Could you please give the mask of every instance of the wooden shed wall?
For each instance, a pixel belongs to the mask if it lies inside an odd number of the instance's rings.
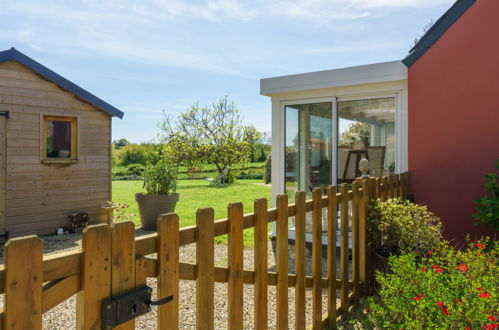
[[[67,224],[67,215],[77,211],[89,212],[91,222],[104,221],[106,216],[98,206],[111,198],[110,152],[111,134],[111,119],[110,115],[76,98],[73,94],[63,90],[53,83],[45,80],[24,66],[15,62],[0,63],[0,111],[9,111],[10,118],[6,120],[6,191],[5,195],[6,213],[6,230],[15,236],[34,233],[41,234],[53,232],[57,228]],[[41,114],[78,117],[78,163],[69,165],[45,165],[40,162],[41,135],[40,128]]]

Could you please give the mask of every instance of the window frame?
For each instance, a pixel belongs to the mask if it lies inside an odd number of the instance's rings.
[[[41,114],[41,139],[40,158],[42,163],[47,164],[69,164],[78,162],[78,117],[74,116],[51,115],[47,114]],[[47,123],[49,120],[58,121],[63,121],[71,123],[71,143],[70,158],[55,158],[47,157]]]

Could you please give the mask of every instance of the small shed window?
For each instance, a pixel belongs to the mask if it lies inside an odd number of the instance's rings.
[[[42,156],[42,162],[75,162],[77,158],[77,119],[73,117],[65,117],[43,116]]]

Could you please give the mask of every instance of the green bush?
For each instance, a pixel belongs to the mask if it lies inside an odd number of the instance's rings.
[[[475,220],[475,224],[482,224],[489,225],[495,228],[495,230],[499,230],[499,175],[496,170],[496,173],[492,172],[485,175],[485,178],[489,180],[489,182],[485,184],[485,190],[490,193],[489,196],[482,197],[475,202],[479,205],[476,208],[478,212],[472,215]],[[499,159],[496,163],[496,169],[499,169]]]
[[[420,259],[413,253],[390,257],[391,273],[377,273],[377,279],[381,286],[379,296],[368,298],[366,306],[366,311],[361,321],[365,329],[488,329],[498,328],[496,318],[499,318],[499,257],[499,243],[487,239],[477,243],[470,243],[465,251],[456,250],[447,243],[443,243],[426,257]]]
[[[141,164],[145,166],[151,164],[156,164],[160,159],[161,155],[160,150],[161,150],[161,146],[148,143],[141,144],[128,144],[119,149],[114,148],[113,153],[113,160],[115,165],[120,165],[127,166],[131,164]]]
[[[155,165],[151,165],[146,168],[143,174],[144,179],[143,186],[147,194],[154,195],[165,195],[174,193],[176,191],[177,175],[177,171],[174,167],[163,161],[161,161]]]
[[[421,256],[434,247],[437,242],[441,241],[442,237],[442,224],[439,218],[429,211],[426,206],[414,204],[406,200],[396,199],[391,199],[384,202],[377,201],[371,209],[372,231],[377,239],[381,241],[382,248],[380,254],[387,256],[392,254],[399,255],[402,251],[407,252],[413,252]]]
[[[265,163],[264,182],[267,184],[271,183],[271,154],[269,154],[266,159],[265,162]]]
[[[127,174],[129,175],[142,176],[146,168],[141,164],[131,164],[127,166]]]

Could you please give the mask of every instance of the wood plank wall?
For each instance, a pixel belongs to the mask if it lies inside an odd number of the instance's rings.
[[[67,215],[77,211],[84,211],[90,214],[91,222],[105,221],[106,217],[99,207],[101,203],[111,199],[110,154],[110,129],[111,117],[106,113],[76,98],[73,94],[63,90],[55,84],[44,79],[17,62],[0,62],[0,111],[9,111],[10,118],[6,120],[6,166],[5,170],[6,192],[6,229],[14,236],[36,233],[41,234],[52,232],[57,228],[67,224]],[[64,166],[58,165],[45,165],[40,163],[40,149],[41,145],[40,120],[41,114],[78,117],[78,148],[79,158],[78,163]]]

